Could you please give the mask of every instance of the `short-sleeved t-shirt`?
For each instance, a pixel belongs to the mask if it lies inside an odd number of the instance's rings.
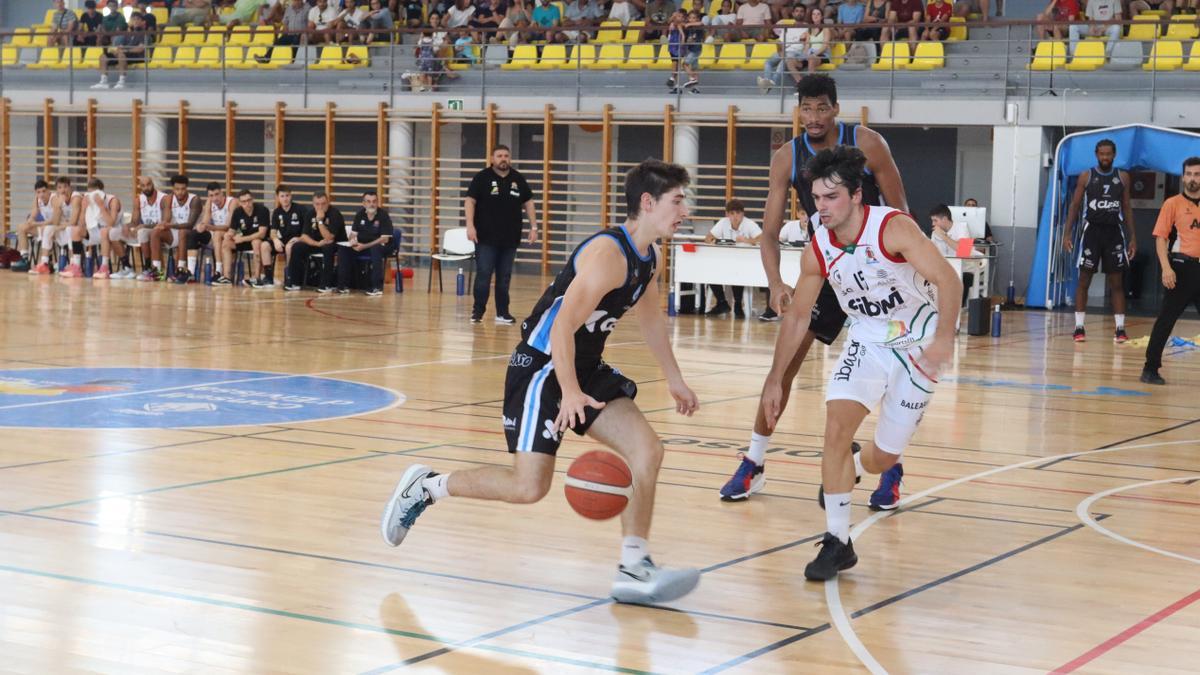
[[[343,242],[348,241],[344,217],[336,207],[330,206],[326,211],[323,221],[326,228],[334,237],[335,242]],[[308,221],[305,225],[304,233],[316,241],[322,241],[323,237],[320,231],[320,226],[322,222],[318,220],[315,211],[310,211]]]
[[[892,0],[891,6],[891,10],[897,13],[897,21],[904,22],[910,22],[915,14],[923,12],[924,6],[922,0]]]
[[[299,236],[304,230],[307,222],[310,218],[308,210],[293,202],[290,209],[285,210],[277,206],[272,213],[270,229],[277,234],[280,239],[287,241]]]
[[[543,27],[553,27],[561,21],[561,16],[557,7],[553,5],[540,5],[532,11],[532,16],[533,22]]]
[[[744,4],[738,8],[736,14],[738,19],[742,20],[743,25],[753,26],[764,25],[770,22],[772,14],[770,7],[766,2],[760,2],[756,7],[748,3]]]
[[[1166,200],[1161,207],[1153,232],[1153,236],[1164,239],[1170,238],[1172,228],[1177,233],[1180,253],[1200,259],[1200,200],[1194,201],[1183,194],[1178,194]]]
[[[1114,19],[1115,16],[1122,13],[1121,3],[1117,0],[1090,0],[1087,4],[1085,13],[1087,18],[1096,21],[1108,21]]]
[[[255,234],[260,227],[270,227],[270,212],[261,204],[255,204],[251,214],[247,214],[240,205],[235,206],[230,219],[231,228],[238,231],[241,236],[249,236]]]
[[[475,200],[474,221],[479,243],[508,248],[519,247],[523,222],[522,208],[524,204],[532,198],[532,193],[524,177],[517,171],[511,168],[506,176],[501,177],[489,166],[475,176],[466,195]]]
[[[838,7],[837,16],[838,22],[842,24],[858,24],[862,23],[865,15],[866,6],[860,2],[852,5],[844,3]]]
[[[943,3],[931,2],[925,8],[926,15],[924,19],[930,22],[947,22],[951,16],[952,10],[952,5],[948,2]]]
[[[734,229],[729,218],[723,218],[715,223],[709,234],[718,239],[735,240],[739,237],[744,237],[751,238],[759,236],[762,231],[760,226],[754,221],[748,218],[744,218],[738,228]]]
[[[373,242],[383,236],[394,236],[393,224],[388,213],[381,209],[377,210],[373,218],[368,218],[366,210],[361,208],[355,213],[352,229],[356,234],[357,241],[364,244]]]
[[[779,236],[779,240],[783,242],[803,242],[809,240],[807,226],[804,220],[792,220],[784,223]]]

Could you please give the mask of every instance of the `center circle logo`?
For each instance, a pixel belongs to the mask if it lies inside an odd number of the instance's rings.
[[[373,385],[315,376],[252,371],[181,368],[54,368],[19,370],[0,370],[0,427],[69,428],[173,428],[239,426],[304,422],[365,414],[401,404],[406,399],[402,394]]]

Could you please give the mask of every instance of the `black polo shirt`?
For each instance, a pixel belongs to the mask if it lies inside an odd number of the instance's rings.
[[[394,227],[389,215],[382,209],[377,210],[374,218],[368,219],[366,209],[360,208],[355,215],[352,228],[356,234],[358,243],[368,244],[383,236],[394,236]]]
[[[324,224],[327,229],[334,237],[335,242],[348,242],[344,217],[336,207],[330,206],[325,214]],[[316,241],[320,241],[324,238],[319,229],[320,222],[317,218],[315,211],[311,211],[309,215],[309,220],[305,225],[304,233]]]
[[[479,243],[506,248],[515,248],[519,246],[523,224],[523,205],[532,198],[532,193],[524,177],[512,168],[503,178],[489,167],[476,174],[466,195],[476,200],[474,221]]]
[[[256,233],[260,227],[270,227],[270,213],[263,204],[255,204],[251,214],[247,214],[240,205],[235,206],[230,222],[231,228],[238,231],[241,236],[250,236]]]
[[[278,206],[273,210],[271,220],[271,230],[275,231],[280,239],[285,242],[297,237],[304,231],[305,225],[312,218],[309,210],[293,202],[290,209],[285,210]]]

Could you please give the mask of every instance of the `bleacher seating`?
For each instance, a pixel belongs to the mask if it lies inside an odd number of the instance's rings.
[[[1066,65],[1066,69],[1072,71],[1092,71],[1102,67],[1106,60],[1106,46],[1104,42],[1093,40],[1081,40],[1076,45],[1070,62]]]

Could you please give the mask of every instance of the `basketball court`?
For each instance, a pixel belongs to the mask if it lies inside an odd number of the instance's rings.
[[[667,565],[703,568],[699,589],[668,608],[619,606],[607,598],[619,533],[618,521],[586,522],[566,506],[561,481],[570,460],[598,445],[568,434],[551,496],[527,508],[451,499],[423,519],[398,550],[380,541],[379,514],[402,470],[416,460],[443,471],[507,462],[500,416],[503,376],[519,327],[469,324],[470,298],[424,291],[423,272],[405,295],[334,297],[0,274],[0,299],[8,315],[0,348],[0,509],[0,669],[13,672],[259,672],[353,673],[416,672],[838,673],[1191,672],[1200,660],[1200,544],[1195,523],[1200,503],[1200,407],[1189,384],[1200,380],[1200,354],[1187,348],[1167,352],[1168,387],[1141,386],[1142,349],[1099,339],[1074,345],[1069,314],[1007,312],[1002,338],[959,336],[955,360],[907,453],[903,508],[875,516],[865,508],[871,477],[855,490],[854,531],[860,563],[831,584],[806,583],[801,572],[826,524],[817,504],[825,379],[838,351],[818,345],[796,380],[796,390],[769,452],[767,490],[745,503],[721,503],[716,496],[746,443],[778,325],[684,315],[670,320],[674,349],[702,407],[693,419],[679,417],[631,316],[612,337],[606,359],[639,383],[638,402],[667,446],[653,531],[654,553]],[[514,281],[514,313],[527,312],[549,279],[519,275]],[[1130,318],[1130,335],[1146,335],[1153,319]],[[1200,321],[1181,321],[1175,334],[1200,334]],[[1096,315],[1087,326],[1098,337],[1112,330]],[[870,416],[859,440],[874,433]]]

